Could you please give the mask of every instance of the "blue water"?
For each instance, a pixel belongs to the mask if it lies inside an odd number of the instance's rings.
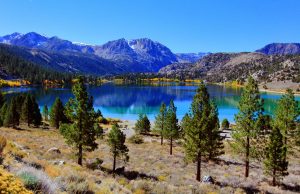
[[[126,120],[133,120],[137,119],[139,114],[142,113],[147,114],[150,120],[154,120],[156,114],[158,113],[160,104],[164,101],[167,105],[172,98],[177,108],[178,119],[180,119],[189,111],[191,102],[198,86],[183,86],[179,85],[159,86],[122,85],[105,84],[101,86],[92,86],[88,87],[88,93],[94,97],[94,109],[100,109],[105,117],[118,118]],[[208,85],[208,90],[210,95],[215,101],[218,107],[220,120],[227,118],[230,122],[234,122],[234,115],[238,112],[237,107],[242,89],[238,88],[232,88],[214,85]],[[1,88],[8,98],[18,93],[27,92],[34,94],[41,108],[46,104],[50,108],[56,97],[60,97],[65,104],[72,95],[70,88],[52,88],[46,89],[39,87],[34,88]],[[266,113],[271,114],[275,110],[276,102],[281,96],[280,94],[261,93],[261,96],[264,100]],[[295,99],[300,100],[299,96]]]

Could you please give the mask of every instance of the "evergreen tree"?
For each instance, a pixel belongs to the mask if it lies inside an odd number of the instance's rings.
[[[166,106],[163,102],[160,107],[160,109],[159,113],[155,118],[155,128],[159,130],[160,131],[161,141],[161,146],[163,143],[163,136],[165,128],[166,122],[166,115],[167,111]]]
[[[48,121],[49,116],[49,112],[47,104],[46,106],[45,104],[43,108],[43,112],[44,120],[47,121]]]
[[[136,133],[146,133],[150,132],[151,125],[149,120],[147,116],[147,115],[140,114],[139,117],[139,118],[135,125],[134,129]]]
[[[279,128],[283,137],[284,144],[287,148],[287,151],[291,151],[290,149],[294,147],[294,143],[296,140],[296,131],[297,125],[296,127],[296,122],[299,117],[300,113],[300,108],[298,103],[295,99],[293,92],[291,89],[287,89],[286,93],[282,96],[278,103],[275,113],[275,117],[274,122],[275,126]]]
[[[32,98],[29,94],[27,94],[23,103],[21,110],[21,120],[27,123],[27,124],[29,127],[31,123],[32,125],[34,115],[32,114],[34,114]],[[18,99],[20,99],[19,97]]]
[[[168,139],[170,140],[170,155],[172,155],[173,141],[174,139],[178,138],[179,134],[179,130],[178,121],[176,113],[176,108],[174,104],[173,100],[171,100],[166,114],[166,123],[164,132],[164,136]]]
[[[125,146],[126,135],[120,130],[119,126],[115,124],[112,128],[108,135],[108,143],[110,147],[110,150],[113,156],[113,173],[115,172],[116,166],[116,161],[117,157],[123,157],[125,162],[126,162],[129,160],[128,151],[129,151],[126,145]]]
[[[19,113],[20,117],[22,117],[22,110],[24,102],[25,102],[26,96],[31,95],[29,94],[19,94],[13,98],[17,99],[16,100],[16,104],[18,113]]]
[[[265,172],[266,174],[271,176],[273,180],[272,181],[272,185],[275,186],[280,178],[281,178],[288,175],[287,169],[288,167],[288,163],[286,160],[286,155],[287,150],[285,145],[284,144],[284,140],[279,128],[275,127],[274,127],[270,135],[269,141],[267,145],[266,152],[266,158],[264,161],[264,166]]]
[[[200,181],[201,177],[201,163],[202,157],[206,155],[208,151],[207,146],[208,139],[206,134],[207,128],[210,122],[208,115],[210,115],[210,108],[211,110],[209,96],[207,89],[203,83],[201,83],[198,89],[196,94],[193,99],[190,113],[184,117],[182,125],[184,132],[184,140],[185,140],[184,144],[186,159],[197,163],[197,173],[196,180]]]
[[[63,105],[62,101],[57,97],[54,103],[51,108],[50,115],[50,122],[52,126],[54,126],[57,130],[60,126],[60,123],[65,123],[67,122],[67,118],[64,112],[65,112],[65,107]]]
[[[74,95],[74,98],[70,98],[66,106],[66,110],[65,110],[67,118],[73,123],[66,126],[66,124],[61,126],[60,130],[65,139],[68,144],[74,146],[78,151],[77,158],[78,156],[78,164],[82,165],[83,154],[83,150],[90,151],[95,150],[98,146],[96,142],[97,134],[98,136],[95,126],[97,115],[93,107],[93,96],[89,97],[83,78],[79,76],[78,82],[73,86],[72,91]]]
[[[42,118],[42,117],[39,106],[34,96],[31,96],[32,107],[33,113],[32,112],[33,118],[33,124],[37,127],[41,124]]]
[[[206,132],[208,139],[207,143],[208,159],[211,160],[215,160],[216,158],[224,153],[223,148],[224,150],[223,139],[224,139],[221,135],[220,124],[219,126],[218,110],[216,105],[212,100],[210,103],[210,111],[209,118],[208,116],[209,121]]]
[[[0,110],[0,126],[3,126],[4,122],[4,121],[8,107],[8,106],[7,102],[4,102],[4,103]]]
[[[272,117],[269,115],[260,115],[257,120],[255,124],[256,125],[255,128],[258,129],[257,132],[257,137],[252,140],[256,142],[252,145],[255,145],[255,150],[253,150],[253,155],[256,159],[260,160],[265,159],[266,155],[266,149],[265,145],[267,145],[269,140],[269,136],[272,130]]]
[[[223,120],[221,125],[222,129],[229,129],[230,124],[228,120],[226,118],[224,119]]]
[[[0,92],[0,108],[4,105],[5,101],[4,94],[3,96],[2,92]]]
[[[236,126],[233,130],[232,135],[233,140],[234,138],[234,142],[232,145],[235,151],[245,156],[245,177],[249,177],[249,166],[250,158],[255,157],[255,140],[257,136],[259,129],[256,128],[256,123],[258,119],[262,113],[263,109],[262,105],[263,105],[259,92],[257,82],[250,76],[247,84],[243,90],[240,101],[238,107],[239,111],[237,115],[235,115]]]
[[[9,105],[8,109],[7,109],[4,121],[4,126],[10,127],[11,125],[14,128],[19,125],[20,116],[17,110],[16,102],[16,98],[12,98]]]

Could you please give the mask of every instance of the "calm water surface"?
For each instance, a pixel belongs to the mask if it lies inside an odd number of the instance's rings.
[[[168,104],[171,99],[173,99],[176,106],[179,119],[181,119],[189,110],[192,99],[198,86],[182,86],[178,85],[160,86],[121,85],[107,84],[100,86],[91,86],[88,88],[89,94],[94,97],[94,105],[95,109],[100,109],[105,117],[118,118],[126,120],[134,120],[138,118],[139,113],[144,113],[148,115],[149,119],[153,121],[157,113],[158,113],[161,102]],[[230,122],[234,122],[234,116],[237,112],[237,107],[242,89],[238,88],[231,88],[214,85],[208,85],[208,90],[210,95],[215,101],[218,107],[220,121],[226,117]],[[35,95],[41,108],[46,104],[50,108],[56,97],[60,97],[65,104],[72,95],[70,88],[54,88],[46,89],[38,87],[39,88],[3,88],[2,91],[6,93],[8,98],[18,93],[24,92],[28,92]],[[268,114],[272,114],[276,106],[276,101],[282,96],[279,94],[262,93],[261,96],[264,100],[265,104],[265,110]],[[295,99],[300,100],[299,96]]]

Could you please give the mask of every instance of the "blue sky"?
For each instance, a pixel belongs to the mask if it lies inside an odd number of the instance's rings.
[[[33,31],[50,36],[56,36],[73,41],[95,44],[102,44],[110,40],[122,38],[130,39],[147,37],[165,44],[174,52],[199,52],[203,51],[220,52],[253,51],[269,43],[276,42],[300,42],[300,0],[175,0],[0,0],[0,35],[5,35],[14,32],[24,33]]]

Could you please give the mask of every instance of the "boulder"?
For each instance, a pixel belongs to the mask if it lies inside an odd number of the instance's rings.
[[[53,164],[56,165],[61,166],[65,164],[65,161],[61,160],[57,160],[59,161],[54,161]]]
[[[202,182],[205,183],[214,184],[214,178],[213,180],[212,176],[207,175],[202,178]]]
[[[57,148],[55,147],[50,148],[47,152],[50,153],[48,152],[52,153],[61,154],[61,151]]]

